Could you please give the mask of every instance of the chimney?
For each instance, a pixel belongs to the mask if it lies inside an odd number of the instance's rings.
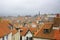
[[[57,12],[56,17],[59,17],[60,16]]]

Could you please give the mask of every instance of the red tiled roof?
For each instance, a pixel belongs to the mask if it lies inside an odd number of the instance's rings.
[[[35,28],[31,27],[27,28],[28,27],[21,27],[19,28],[23,31],[19,33],[22,35],[20,36],[25,36],[28,31],[28,29],[31,33],[35,33],[37,30],[36,26]]]
[[[42,27],[42,29],[35,33],[34,37],[42,38],[53,39],[53,32],[55,31],[49,32],[51,33],[44,34],[43,29]]]
[[[2,21],[0,22],[0,30],[2,32],[1,34],[4,34],[0,36],[2,37],[3,35],[6,35],[9,34],[11,31],[8,26],[10,25],[8,23],[7,21]],[[1,29],[2,29],[2,30]],[[5,34],[4,33],[5,33]]]
[[[2,36],[6,35],[5,31],[1,28],[0,29],[0,37],[4,37]]]
[[[57,29],[52,29],[52,31],[50,33],[44,34],[43,29],[46,28],[50,29],[49,28],[49,25],[47,24],[44,25],[48,25],[48,27],[47,26],[45,27],[46,26],[40,27],[40,28],[34,35],[34,37],[44,38],[53,39],[60,40],[60,29],[56,30]],[[51,25],[50,24],[50,26],[51,26]]]
[[[60,40],[60,31],[56,29],[54,32],[54,38],[57,40],[59,39]]]
[[[16,34],[17,32],[18,31],[14,28],[12,31],[12,35]]]
[[[36,27],[30,27],[29,30],[33,33],[37,32],[38,28]]]
[[[52,22],[48,22],[44,23],[44,29],[50,29],[52,26]]]
[[[37,17],[36,20],[40,20],[41,18],[42,17]]]
[[[53,34],[54,30],[53,30],[49,33],[46,34],[43,32],[45,28],[49,28],[51,26],[47,24],[48,26],[49,27],[45,27],[45,25],[41,27],[40,28],[34,35],[34,37],[43,38],[53,39]]]
[[[23,31],[21,32],[20,33],[21,36],[25,36],[28,30],[28,28],[26,27],[21,27],[19,28]]]

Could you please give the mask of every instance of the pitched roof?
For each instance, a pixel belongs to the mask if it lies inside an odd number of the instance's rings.
[[[55,31],[49,32],[51,33],[44,34],[43,29],[44,28],[40,29],[39,31],[35,33],[34,37],[42,38],[49,39],[53,39],[53,32]]]
[[[60,29],[57,30],[56,28],[54,31],[54,38],[57,40],[59,39],[60,40]]]
[[[51,22],[47,22],[45,23],[44,24],[44,29],[50,29],[52,27],[52,23]]]
[[[18,23],[16,23],[18,22],[14,23],[13,27],[14,25],[14,27],[18,27]]]
[[[59,32],[60,28],[59,30],[55,29],[52,29],[52,31],[50,33],[44,34],[43,29],[49,28],[47,29],[49,29],[51,25],[48,24],[50,23],[46,24],[43,24],[48,26],[39,27],[41,28],[34,34],[34,37],[42,38],[49,39],[55,39],[60,40],[60,30]]]
[[[12,35],[16,34],[17,32],[18,31],[14,28],[12,31]]]
[[[48,28],[50,25],[48,27],[42,26],[44,27],[40,27],[40,28],[34,35],[34,37],[43,38],[53,39],[53,34],[54,30],[53,29],[50,33],[44,34],[43,30],[44,32],[44,28]]]
[[[32,32],[31,33],[35,34],[33,33],[37,32],[38,28],[36,27],[31,27],[28,29]]]
[[[8,34],[10,31],[8,22],[1,22],[0,24],[0,28],[1,28],[7,31]]]
[[[28,28],[26,27],[20,27],[21,31],[20,29],[21,32],[20,33],[21,36],[25,36],[26,32],[27,34]]]
[[[28,27],[30,28],[26,27],[20,27],[21,31],[20,29],[21,33],[20,31],[21,36],[25,36],[28,31],[29,31],[33,34],[37,31],[37,27],[33,28],[35,27]]]
[[[5,35],[6,35],[5,31],[1,28],[0,29],[0,38],[4,36]]]
[[[1,21],[0,24],[0,30],[2,33],[1,37],[5,35],[8,35],[11,31],[8,26],[10,26],[7,24],[9,23],[5,21]],[[2,29],[2,30],[1,31],[1,29]],[[5,34],[4,35],[4,33],[5,33]]]
[[[36,20],[40,20],[41,18],[42,17],[37,17]]]

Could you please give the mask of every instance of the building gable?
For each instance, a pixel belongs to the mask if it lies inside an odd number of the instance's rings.
[[[32,33],[29,31],[28,30],[25,36],[28,37],[32,37]]]

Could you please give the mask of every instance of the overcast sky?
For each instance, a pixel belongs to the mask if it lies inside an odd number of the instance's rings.
[[[0,0],[0,16],[6,16],[11,15],[15,16],[20,15],[34,15],[39,13],[40,10],[40,13],[60,13],[60,0]]]

